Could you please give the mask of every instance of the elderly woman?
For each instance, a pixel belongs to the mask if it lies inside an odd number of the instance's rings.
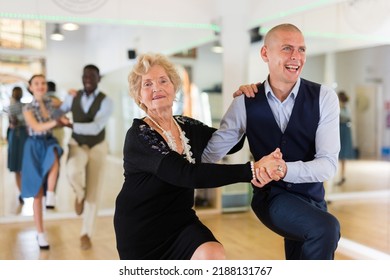
[[[224,249],[207,227],[201,223],[193,208],[195,188],[211,188],[239,182],[250,182],[259,187],[273,179],[278,180],[284,174],[276,168],[283,162],[280,152],[276,151],[255,163],[229,165],[200,163],[202,152],[215,129],[188,117],[172,115],[172,108],[176,93],[180,87],[181,81],[172,63],[164,56],[156,54],[141,55],[129,76],[130,93],[139,107],[145,111],[146,117],[142,119],[134,119],[132,126],[127,133],[124,146],[124,184],[116,200],[114,223],[118,253],[121,259],[225,259]]]

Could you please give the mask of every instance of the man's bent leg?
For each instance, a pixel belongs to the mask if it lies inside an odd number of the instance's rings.
[[[311,202],[306,201],[302,198],[283,190],[279,190],[275,192],[268,191],[255,193],[252,202],[252,208],[259,219],[269,228],[285,238],[286,259],[321,259],[319,260],[333,259],[334,255],[340,235],[340,225],[336,218],[326,211],[326,204]]]
[[[103,142],[96,145],[90,149],[86,178],[87,180],[86,191],[85,210],[82,229],[81,234],[84,235],[92,236],[94,230],[97,214],[99,207],[100,198],[104,184],[105,169],[104,168],[108,149],[107,144],[104,140]]]
[[[68,158],[66,164],[66,172],[68,181],[73,189],[75,193],[76,198],[75,203],[75,210],[78,215],[81,215],[83,211],[86,188],[86,168],[88,161],[88,147],[83,147],[79,146],[75,140],[71,138],[69,145],[69,151]]]

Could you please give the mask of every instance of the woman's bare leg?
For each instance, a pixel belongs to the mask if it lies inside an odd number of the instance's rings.
[[[43,213],[42,204],[43,192],[43,188],[41,187],[38,193],[34,198],[33,205],[33,210],[34,220],[36,227],[38,233],[42,233],[44,232],[43,221]]]
[[[47,183],[48,191],[54,192],[58,177],[59,169],[59,160],[57,151],[55,151],[55,160],[48,174]]]
[[[226,259],[226,256],[224,248],[221,243],[215,242],[206,242],[199,246],[196,250],[191,258],[191,260],[222,260]]]

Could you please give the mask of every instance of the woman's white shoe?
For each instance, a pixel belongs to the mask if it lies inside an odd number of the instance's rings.
[[[46,196],[46,208],[49,209],[54,209],[55,207],[55,193],[51,191],[47,191]]]
[[[40,249],[49,249],[50,246],[49,245],[48,241],[47,241],[45,233],[38,233],[37,236],[38,246],[39,244]]]

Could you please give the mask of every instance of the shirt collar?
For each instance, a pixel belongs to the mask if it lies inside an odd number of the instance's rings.
[[[301,81],[301,77],[300,79],[299,77],[296,83],[292,89],[288,97],[289,99],[290,95],[294,100],[297,97]],[[268,99],[271,95],[276,98],[269,83],[269,75],[268,77],[265,81],[264,88],[265,86],[265,92]]]
[[[89,95],[87,95],[85,90],[83,90],[83,96],[88,97],[93,96],[94,98],[99,94],[99,90],[97,87],[94,92],[93,91],[92,95],[87,96]]]

